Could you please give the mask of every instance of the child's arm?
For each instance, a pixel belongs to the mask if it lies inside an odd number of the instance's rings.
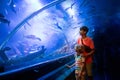
[[[69,68],[70,68],[74,66],[75,66],[76,62],[74,62],[71,66],[69,65],[65,65]],[[76,54],[74,56],[76,59]]]
[[[73,67],[74,65],[75,67],[75,63],[74,62],[71,66],[67,65],[65,65],[69,68]]]

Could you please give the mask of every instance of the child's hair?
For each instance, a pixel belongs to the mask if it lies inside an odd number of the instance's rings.
[[[75,51],[78,53],[83,53],[84,49],[84,46],[78,44],[76,45],[75,46]]]

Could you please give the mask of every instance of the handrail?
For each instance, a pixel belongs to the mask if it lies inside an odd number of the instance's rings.
[[[51,72],[50,72],[47,74],[39,78],[38,80],[44,80],[53,75],[61,70],[64,70],[62,69],[67,68],[66,65],[66,64],[64,65],[63,66],[58,68]],[[67,64],[70,64],[74,62],[74,60],[73,60],[68,63]],[[57,78],[56,80],[58,80]],[[64,80],[63,78],[62,80]],[[60,75],[60,77],[61,77],[61,76]]]
[[[56,59],[49,60],[35,64],[24,67],[17,69],[15,69],[13,70],[0,73],[0,76],[8,75],[9,74],[21,71],[27,69],[34,67],[38,65],[39,65],[51,62],[56,61],[60,59],[62,59],[73,55],[75,54],[70,54],[62,57],[60,57]]]

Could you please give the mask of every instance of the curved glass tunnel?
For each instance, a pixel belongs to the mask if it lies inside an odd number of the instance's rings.
[[[120,1],[116,0],[79,0],[0,0],[0,76],[5,79],[21,79],[43,80],[47,79],[52,80],[70,80],[70,78],[74,78],[74,66],[72,69],[68,69],[64,66],[67,64],[70,64],[74,62],[74,46],[79,35],[79,28],[84,25],[89,26],[89,31],[88,36],[92,37],[94,41],[96,51],[94,55],[94,66],[93,71],[95,80],[114,80],[119,78],[119,74],[116,73],[120,71],[119,67],[120,67],[119,63],[120,59],[120,22],[119,24],[120,16]],[[12,76],[16,74],[16,77]],[[22,77],[19,76],[22,75]]]

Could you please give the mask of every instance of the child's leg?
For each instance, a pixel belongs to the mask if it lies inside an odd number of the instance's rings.
[[[85,80],[86,79],[86,67],[85,67],[85,62],[82,62],[82,64],[81,64],[81,75],[80,75],[80,78],[81,78],[80,80]],[[84,56],[83,59],[85,59]],[[85,60],[84,60],[85,61]]]
[[[75,73],[76,80],[85,80],[85,78],[86,80],[85,75],[78,76],[80,75],[76,74]]]
[[[75,74],[76,80],[80,80],[79,71],[80,70],[75,70]]]
[[[86,72],[84,70],[81,75],[81,79],[79,80],[85,80],[86,78]]]
[[[80,80],[80,76],[79,78],[78,74],[75,74],[76,80]]]

